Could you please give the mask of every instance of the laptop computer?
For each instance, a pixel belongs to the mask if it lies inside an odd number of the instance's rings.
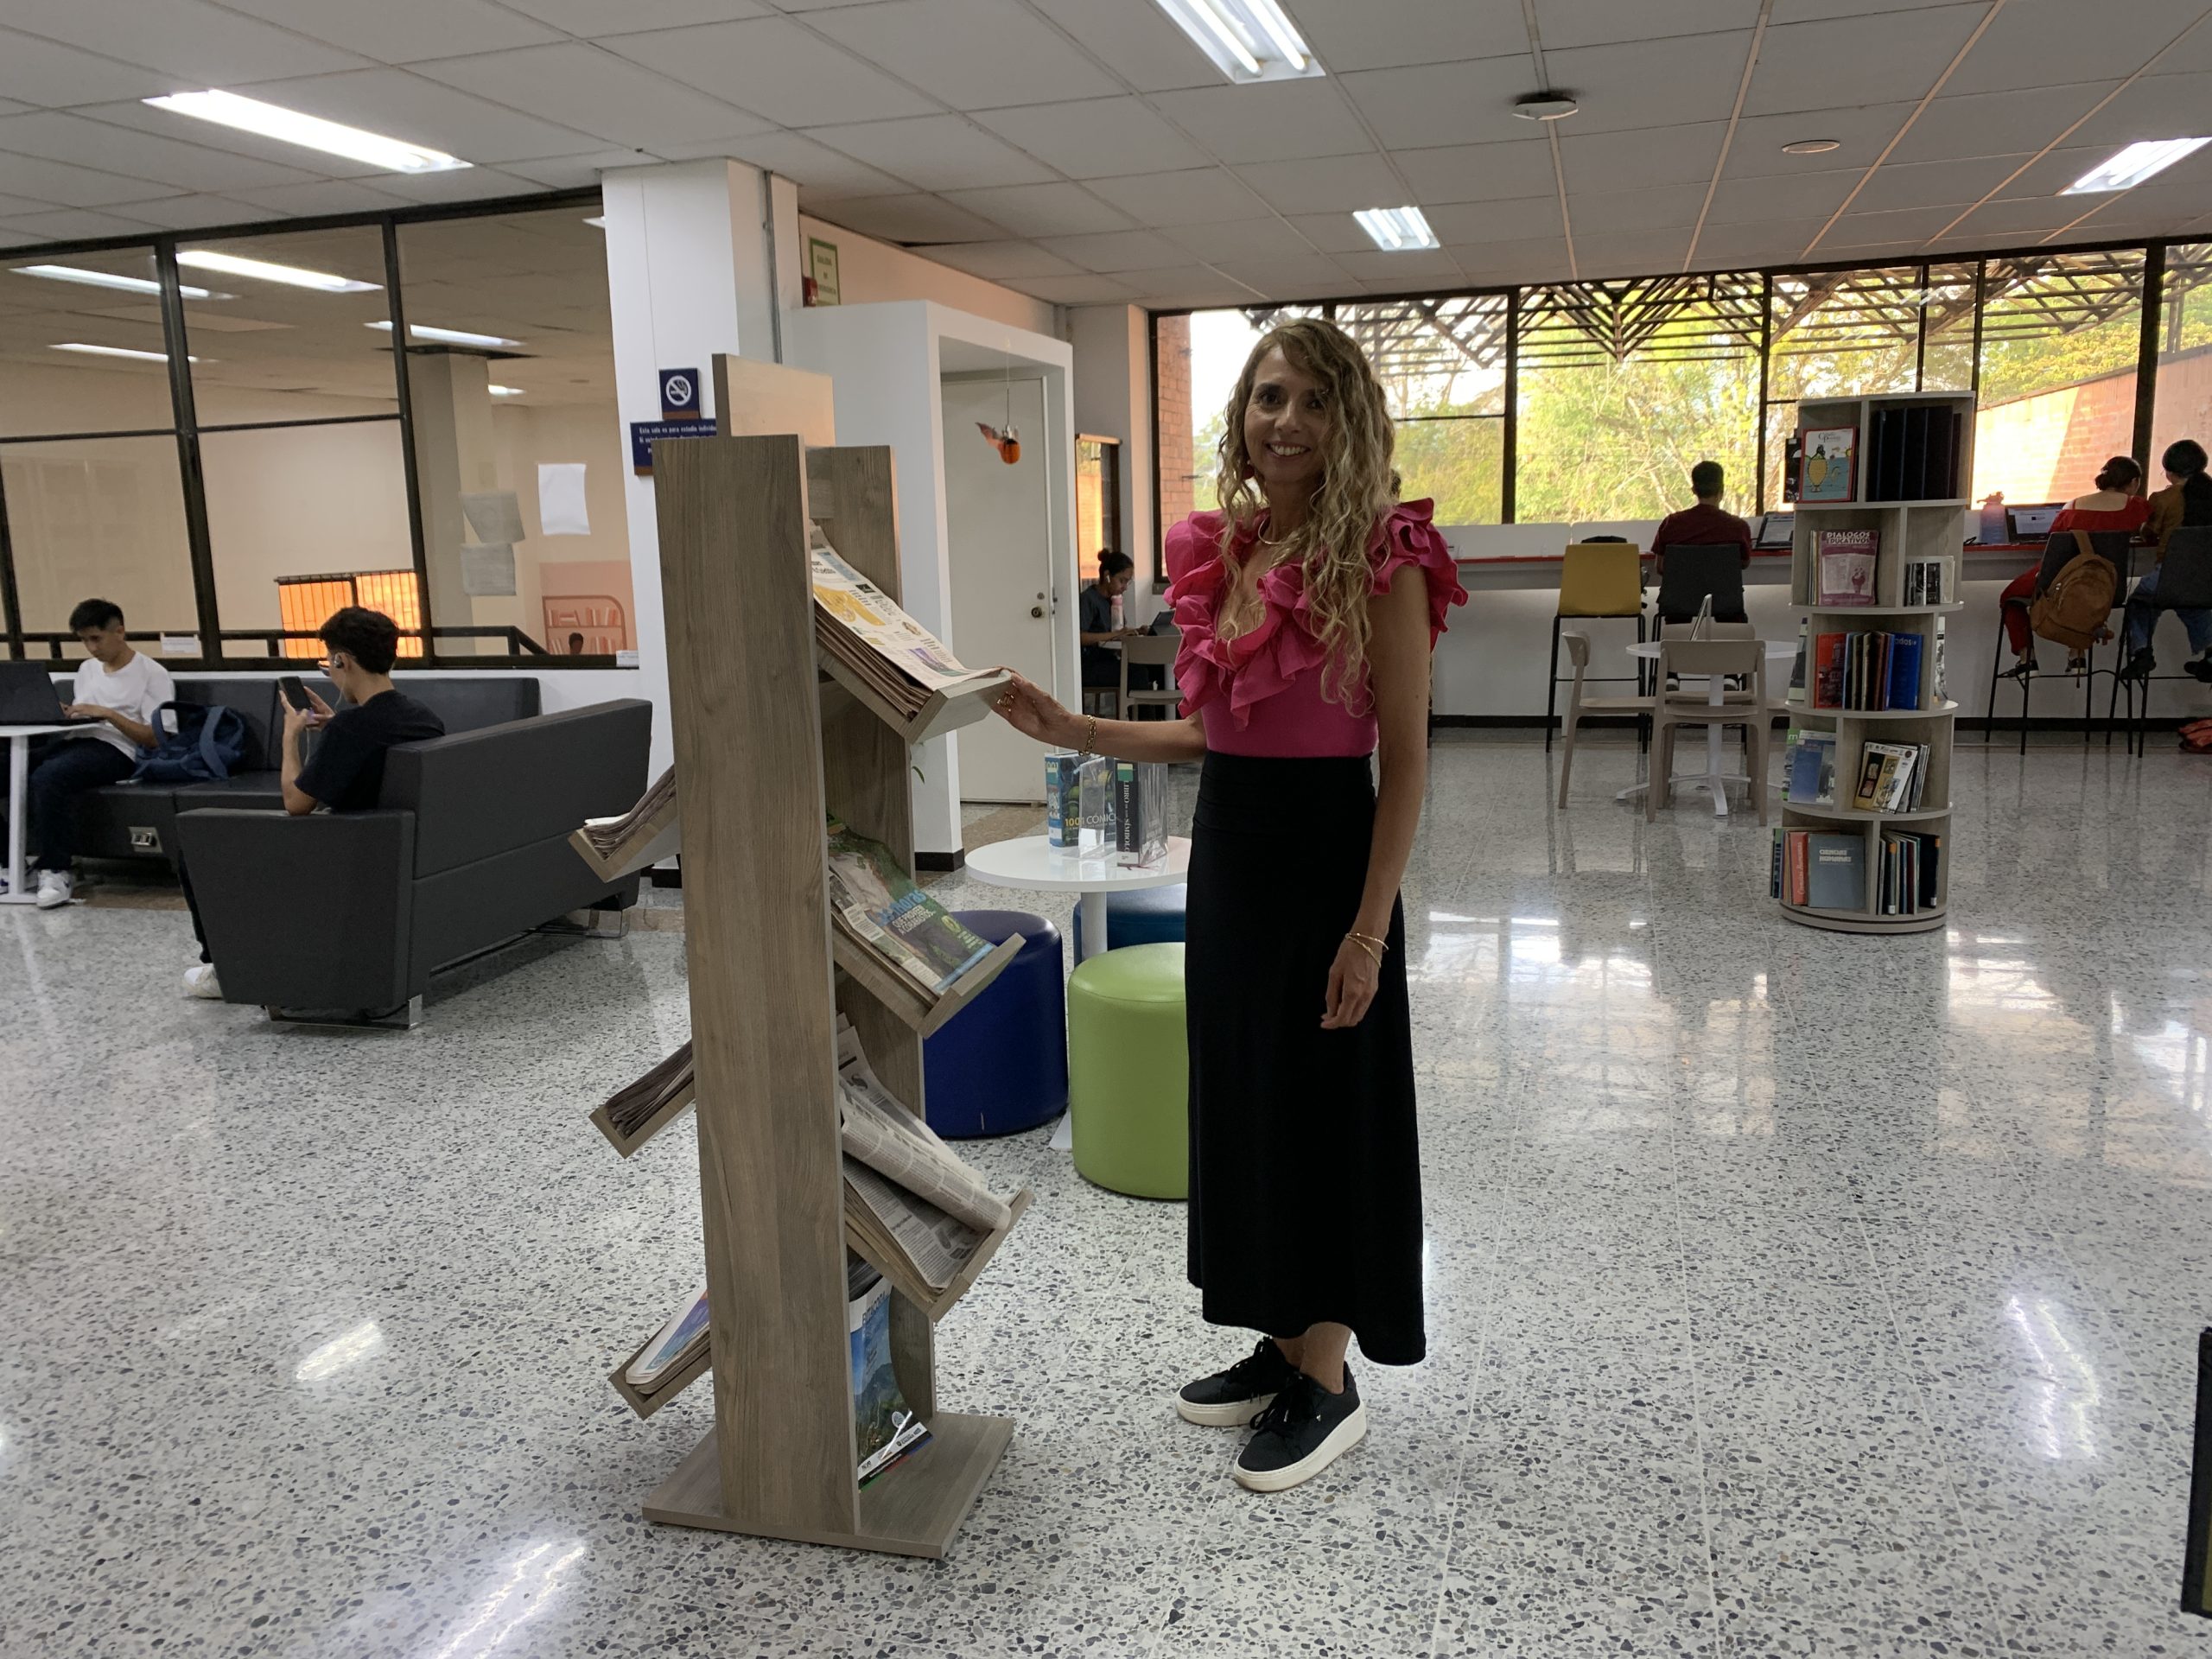
[[[2064,502],[2007,507],[2008,533],[2012,543],[2024,544],[2036,543],[2048,537],[2056,517],[2065,509]]]
[[[100,723],[97,717],[67,715],[47,667],[35,662],[0,662],[0,725],[86,725]]]
[[[1775,550],[1793,546],[1796,514],[1789,512],[1774,512],[1763,515],[1754,528],[1753,547],[1758,550]]]

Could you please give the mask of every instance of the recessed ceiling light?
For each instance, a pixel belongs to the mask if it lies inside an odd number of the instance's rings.
[[[473,165],[443,152],[223,91],[210,90],[150,98],[142,100],[149,105],[402,173],[416,174],[465,168]]]
[[[518,346],[523,343],[513,339],[413,323],[410,323],[407,329],[410,337],[449,343],[493,348]],[[389,333],[393,326],[388,319],[367,323],[368,327]]]
[[[1830,138],[1816,138],[1790,142],[1781,147],[1783,154],[1796,156],[1816,155],[1834,151],[1840,147],[1840,141]]]
[[[377,291],[378,284],[357,281],[333,274],[206,250],[181,250],[175,256],[180,265],[331,293],[351,293]]]
[[[487,386],[491,395],[496,397],[516,397],[525,395],[524,389],[493,384]]]
[[[1580,105],[1571,95],[1554,91],[1545,91],[1524,96],[1516,101],[1512,111],[1515,116],[1533,121],[1548,122],[1564,118],[1578,112]]]
[[[13,268],[18,274],[158,296],[161,285],[154,280],[63,265],[41,264]],[[186,299],[206,299],[211,296],[208,289],[181,284],[180,294]]]
[[[1419,207],[1407,206],[1392,208],[1373,208],[1356,211],[1353,217],[1379,248],[1386,252],[1438,248],[1440,245]]]
[[[2158,141],[2140,141],[2128,145],[2103,163],[2079,178],[2061,194],[2106,193],[2130,189],[2177,162],[2212,140],[2206,137],[2185,137]]]
[[[54,343],[52,349],[82,353],[131,359],[165,363],[168,361],[168,354],[163,353],[78,342]],[[204,359],[188,355],[188,363],[199,363]]]
[[[1325,72],[1276,0],[1154,0],[1231,82],[1246,83],[1324,75]]]

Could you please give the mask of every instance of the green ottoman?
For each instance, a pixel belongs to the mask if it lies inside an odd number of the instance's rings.
[[[1183,1199],[1188,1191],[1187,1048],[1185,1019],[1184,944],[1161,942],[1111,950],[1090,957],[1077,968],[1068,985],[1070,1112],[1074,1164],[1085,1178],[1112,1191],[1147,1198]]]

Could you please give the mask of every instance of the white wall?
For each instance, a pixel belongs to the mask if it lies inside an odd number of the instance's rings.
[[[1054,306],[821,219],[802,214],[798,219],[800,257],[804,262],[805,238],[817,238],[836,244],[839,257],[839,286],[843,306],[911,300],[925,300],[1036,334],[1052,335],[1058,333]]]
[[[1149,318],[1139,307],[1094,306],[1070,309],[1068,334],[1074,352],[1074,404],[1078,433],[1121,439],[1120,505],[1123,550],[1136,561],[1135,580],[1125,599],[1125,613],[1133,626],[1147,623],[1159,604],[1152,588],[1159,544],[1154,524],[1153,469],[1154,409],[1150,380]],[[1078,549],[1078,560],[1087,560],[1095,550]]]

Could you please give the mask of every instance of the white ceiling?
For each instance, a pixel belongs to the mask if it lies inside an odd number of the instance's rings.
[[[730,154],[796,179],[808,212],[1054,302],[1210,305],[1508,282],[1920,254],[2212,231],[2212,146],[2132,193],[2063,198],[2056,192],[2127,141],[2195,134],[2212,124],[2212,7],[2190,0],[1283,0],[1329,73],[1325,77],[1232,87],[1148,0],[0,0],[0,247],[586,186],[607,165]],[[412,178],[376,172],[148,109],[142,98],[213,85],[451,150],[474,168]],[[1356,230],[1351,207],[1421,204],[1446,245],[1439,252],[1381,254]],[[1513,118],[1512,100],[1548,84],[1580,98],[1581,112],[1549,128]],[[1780,146],[1802,137],[1840,141],[1826,156],[1787,157]]]

